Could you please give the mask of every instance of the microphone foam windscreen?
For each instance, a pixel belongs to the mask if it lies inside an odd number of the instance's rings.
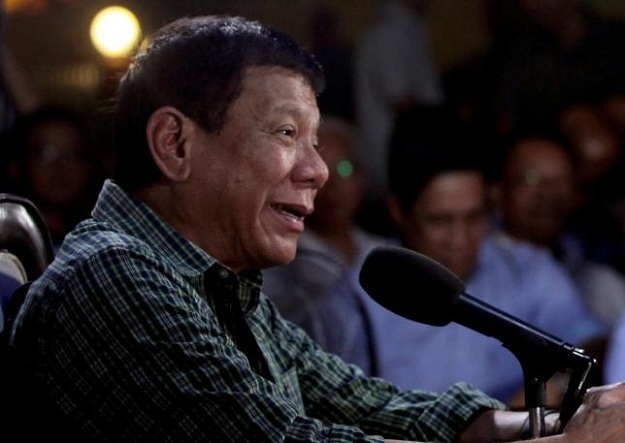
[[[462,280],[444,266],[432,259],[418,252],[403,247],[381,246],[372,250],[365,259],[359,275],[360,284],[375,301],[392,312],[401,316],[418,322],[436,326],[444,326],[452,321],[454,306],[460,294],[464,292],[465,285]]]

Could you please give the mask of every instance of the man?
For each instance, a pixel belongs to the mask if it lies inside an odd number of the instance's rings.
[[[100,167],[99,158],[85,118],[71,109],[63,107],[43,107],[19,117],[10,135],[11,144],[7,147],[11,157],[8,166],[8,172],[12,185],[9,189],[16,194],[30,198],[42,214],[51,234],[55,250],[60,246],[65,235],[80,221],[88,217],[102,182],[103,172]]]
[[[320,71],[312,58],[288,37],[242,18],[200,17],[178,20],[155,33],[146,49],[138,54],[120,86],[116,115],[116,180],[105,182],[91,219],[79,225],[66,239],[53,264],[31,287],[13,330],[11,340],[19,377],[18,388],[39,417],[34,426],[31,413],[21,432],[43,429],[47,438],[57,434],[69,441],[337,441],[380,441],[384,438],[482,442],[517,438],[526,414],[498,410],[499,403],[461,385],[440,396],[418,391],[404,393],[381,379],[368,379],[336,357],[322,352],[302,331],[283,321],[267,298],[260,293],[261,269],[291,261],[307,215],[312,212],[314,195],[327,179],[328,171],[317,150],[316,130],[320,119],[315,97],[320,85]],[[547,442],[576,442],[599,437],[611,442],[625,428],[613,423],[625,415],[625,385],[590,393],[587,406],[570,422],[565,434],[543,439]]]
[[[502,232],[515,239],[529,242],[548,251],[562,264],[576,284],[585,303],[597,318],[604,324],[607,332],[616,325],[625,309],[625,281],[620,273],[609,265],[590,259],[583,247],[583,238],[570,224],[581,194],[578,184],[578,177],[573,158],[564,140],[555,134],[541,131],[520,133],[510,141],[495,193]],[[607,232],[604,225],[603,235]],[[595,207],[595,215],[599,212]]]
[[[623,229],[623,219],[618,209],[623,195],[622,176],[624,154],[623,141],[613,120],[609,117],[606,109],[595,103],[579,102],[570,104],[559,112],[558,129],[562,133],[565,146],[571,153],[576,173],[577,189],[577,203],[573,214],[567,221],[567,229],[575,234],[579,241],[584,256],[590,260],[610,266],[621,272],[625,272],[625,233]]]

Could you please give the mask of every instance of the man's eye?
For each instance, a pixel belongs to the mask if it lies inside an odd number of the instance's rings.
[[[288,137],[292,137],[295,136],[296,132],[294,128],[288,127],[283,127],[278,130],[278,134],[279,133]]]

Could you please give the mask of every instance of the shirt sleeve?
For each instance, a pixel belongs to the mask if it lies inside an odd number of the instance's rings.
[[[298,379],[306,414],[311,417],[316,417],[324,423],[338,423],[355,427],[368,434],[381,435],[387,438],[408,439],[428,441],[454,441],[477,412],[487,409],[505,409],[504,405],[464,383],[458,383],[442,394],[417,390],[402,391],[391,383],[380,378],[366,377],[358,367],[347,364],[337,356],[322,350],[297,326],[282,321],[276,312],[269,312],[272,333],[277,339],[274,343],[289,343],[277,352],[282,363],[293,361],[297,369]],[[335,431],[345,432],[350,427],[331,425]]]

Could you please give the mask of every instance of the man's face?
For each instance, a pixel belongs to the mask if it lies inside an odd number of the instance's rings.
[[[486,186],[481,174],[471,171],[450,171],[436,176],[420,194],[414,204],[410,213],[402,222],[400,228],[408,247],[428,256],[444,265],[462,279],[468,279],[476,265],[480,245],[486,233],[488,223],[486,203]]]
[[[504,172],[501,188],[501,208],[507,231],[515,237],[529,241],[542,246],[550,246],[559,236],[573,208],[576,196],[573,166],[562,147],[548,140],[533,139],[519,142]]]
[[[561,113],[560,120],[561,127],[570,142],[574,153],[578,160],[578,175],[584,185],[592,187],[611,171],[621,152],[621,143],[616,131],[608,122],[602,113],[597,109],[588,105],[575,105],[568,108]]]
[[[38,124],[28,139],[28,151],[25,178],[32,194],[39,204],[56,206],[60,209],[70,206],[82,198],[93,171],[91,166],[86,157],[85,150],[86,141],[76,128],[66,121],[50,121]]]
[[[251,268],[260,268],[286,263],[294,257],[297,241],[304,228],[304,218],[313,211],[313,203],[316,192],[327,180],[328,170],[317,149],[317,130],[320,118],[314,93],[306,81],[298,74],[286,69],[277,67],[251,67],[246,72],[241,95],[231,106],[224,128],[217,134],[209,134],[198,128],[189,143],[194,143],[189,192],[193,193],[190,206],[192,224],[186,235],[225,264],[236,271]]]

